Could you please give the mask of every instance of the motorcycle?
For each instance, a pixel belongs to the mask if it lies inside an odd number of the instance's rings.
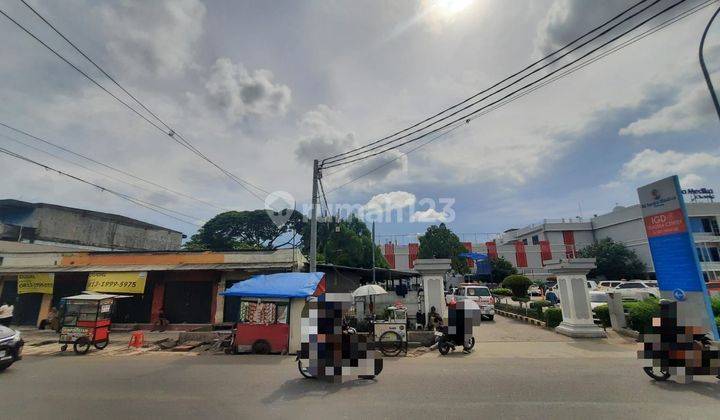
[[[451,351],[455,351],[458,346],[462,345],[464,353],[469,353],[473,348],[475,344],[475,338],[471,336],[463,341],[458,342],[457,337],[449,334],[447,332],[448,327],[439,326],[435,331],[435,340],[438,350],[441,355],[446,355]]]

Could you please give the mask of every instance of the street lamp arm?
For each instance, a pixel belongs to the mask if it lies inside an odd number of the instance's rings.
[[[703,53],[705,40],[710,27],[720,11],[719,7],[712,16],[705,29],[700,43],[699,50],[699,59],[700,63],[703,73],[705,79],[712,98],[715,109],[719,119],[720,119],[720,105],[708,71],[705,62]]]

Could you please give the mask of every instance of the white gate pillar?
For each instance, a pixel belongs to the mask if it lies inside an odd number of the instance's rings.
[[[545,266],[548,271],[557,277],[559,295],[563,318],[562,323],[554,330],[558,333],[572,337],[582,337],[591,338],[606,337],[606,333],[598,326],[594,324],[587,284],[587,272],[596,267],[594,258],[576,258],[574,259],[561,259],[548,261]]]
[[[424,294],[424,312],[426,316],[430,313],[430,309],[433,305],[442,318],[447,318],[447,308],[445,300],[444,285],[444,276],[450,270],[451,264],[451,259],[417,259],[414,263],[414,269],[419,272],[422,277],[422,281]]]

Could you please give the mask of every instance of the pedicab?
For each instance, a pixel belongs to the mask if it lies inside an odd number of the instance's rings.
[[[114,300],[125,296],[91,293],[62,298],[60,304],[61,321],[59,343],[62,344],[61,351],[67,351],[68,345],[72,344],[74,352],[79,355],[86,354],[89,350],[91,345],[100,350],[104,349],[109,343],[109,331],[111,324],[111,318]]]

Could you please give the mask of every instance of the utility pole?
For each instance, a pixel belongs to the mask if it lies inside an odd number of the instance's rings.
[[[719,7],[712,16],[705,29],[703,34],[699,48],[699,59],[700,63],[703,73],[705,79],[717,114],[720,119],[720,105],[708,71],[705,63],[703,49],[704,51],[704,45],[707,34],[713,22],[720,11]]]
[[[376,282],[376,272],[375,268],[376,264],[375,258],[375,250],[376,252],[375,245],[375,221],[373,221],[372,226],[372,281],[374,285]]]
[[[319,163],[317,159],[313,163],[313,175],[312,198],[311,223],[310,240],[310,251],[309,272],[317,272],[317,214],[318,192],[318,183],[321,175],[320,174]]]

